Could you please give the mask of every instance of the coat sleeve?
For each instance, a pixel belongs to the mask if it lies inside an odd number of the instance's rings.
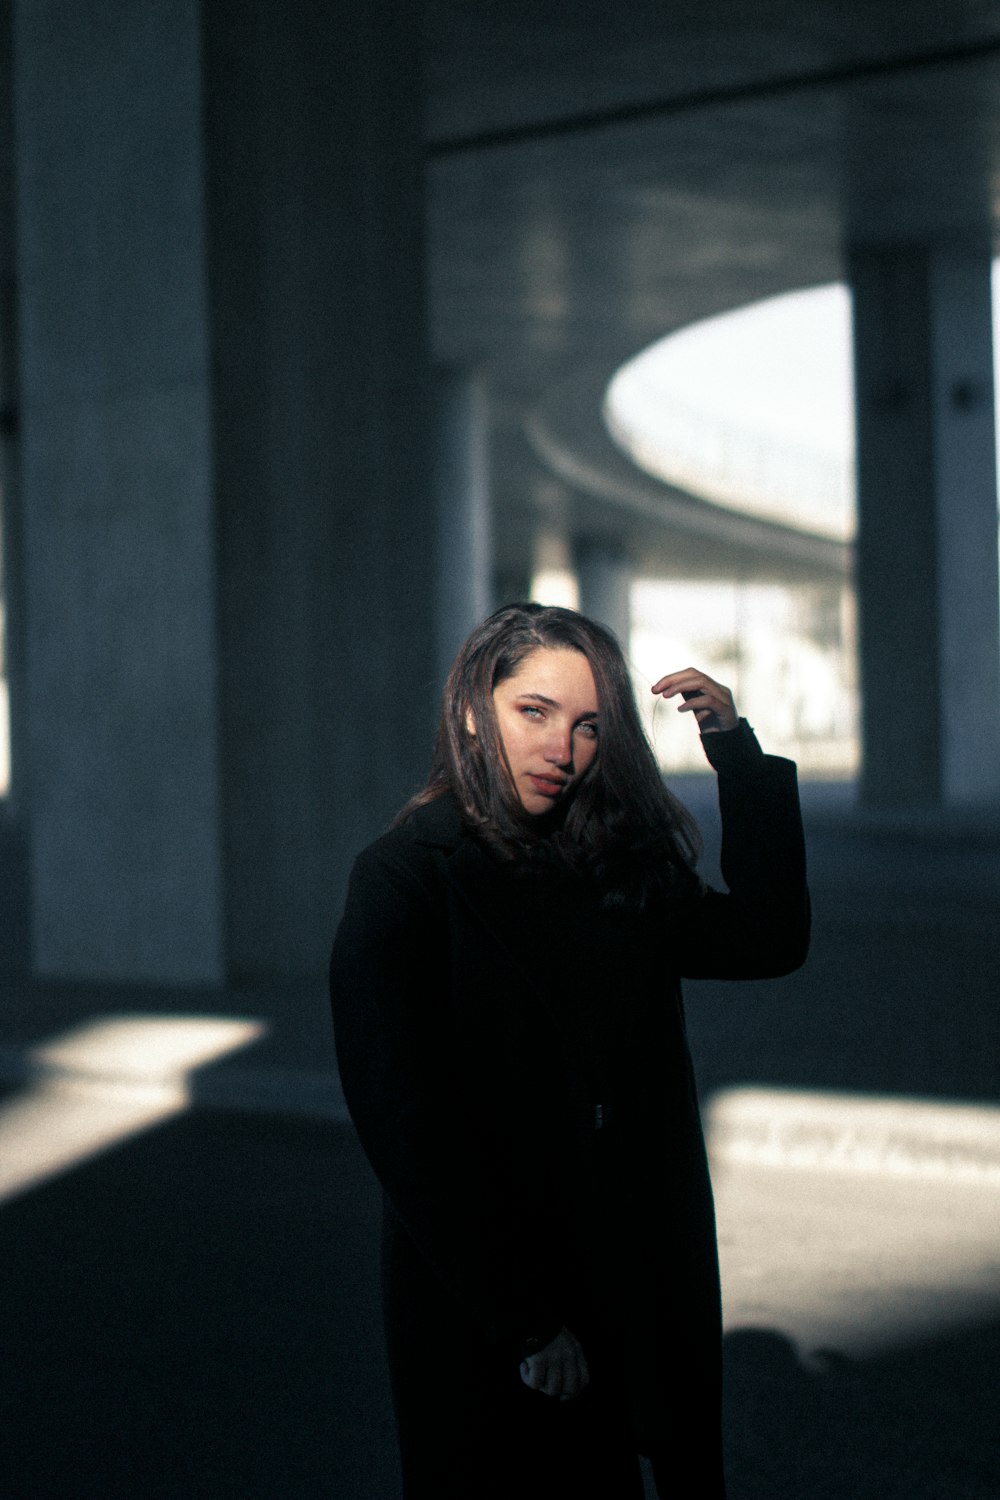
[[[563,1323],[545,1288],[543,1267],[534,1252],[531,1218],[472,1121],[449,1020],[447,927],[443,904],[432,878],[418,874],[411,858],[375,844],[356,861],[331,960],[331,994],[338,1061],[346,1100],[362,1145],[398,1217],[431,1267],[488,1337],[523,1354],[546,1344]]]
[[[775,977],[790,973],[803,964],[809,947],[810,913],[804,842],[795,765],[791,760],[763,754],[746,720],[737,729],[721,735],[705,735],[703,743],[717,774],[722,830],[721,870],[727,889],[724,893],[710,888],[679,905],[670,926],[669,944],[682,977],[747,979]]]

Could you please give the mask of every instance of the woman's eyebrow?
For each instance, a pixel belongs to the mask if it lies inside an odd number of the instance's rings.
[[[531,692],[526,692],[518,695],[520,700],[531,700],[552,708],[558,709],[563,706],[555,700],[539,693]],[[598,718],[598,709],[584,711],[579,717],[580,721]]]
[[[557,708],[562,707],[557,701],[539,693],[530,692],[526,692],[519,695],[519,697],[536,701],[550,707]]]

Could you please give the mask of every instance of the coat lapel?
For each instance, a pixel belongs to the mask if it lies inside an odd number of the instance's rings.
[[[418,840],[439,850],[445,881],[453,896],[495,952],[497,968],[515,979],[517,993],[534,997],[549,1018],[555,1035],[581,1077],[589,1076],[591,1065],[583,1035],[567,1023],[565,1009],[553,1004],[545,984],[538,981],[550,966],[531,959],[544,946],[559,942],[559,937],[541,929],[529,890],[520,893],[508,872],[466,831],[455,801],[449,794],[421,810],[419,829],[413,830]],[[620,1050],[628,1044],[635,1026],[634,1006],[622,1007]]]
[[[419,830],[414,830],[419,841],[438,849],[446,882],[458,902],[496,949],[498,962],[516,977],[521,991],[533,995],[548,1015],[554,1028],[578,1060],[581,1055],[580,1038],[568,1031],[565,1022],[536,978],[534,967],[526,964],[526,952],[541,938],[535,934],[530,902],[517,903],[512,894],[510,878],[499,864],[465,829],[455,800],[448,794],[421,810]]]
[[[544,991],[524,959],[526,945],[524,933],[515,933],[512,928],[517,921],[530,919],[530,913],[517,913],[510,888],[510,879],[496,861],[470,837],[464,836],[456,848],[444,859],[445,878],[458,900],[502,955],[505,964],[516,971],[519,982],[538,999],[555,1023],[559,1020]]]

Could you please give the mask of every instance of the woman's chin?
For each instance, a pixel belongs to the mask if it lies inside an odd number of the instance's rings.
[[[537,793],[528,792],[521,799],[521,804],[525,813],[534,820],[545,820],[561,810],[565,804],[565,797],[561,795],[557,797],[550,797]]]

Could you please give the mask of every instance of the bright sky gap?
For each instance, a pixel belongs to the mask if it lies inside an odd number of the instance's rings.
[[[609,384],[603,413],[612,437],[644,471],[710,501],[826,536],[847,540],[853,535],[855,515],[855,459],[850,291],[838,283],[785,293],[691,325],[661,339],[623,365]],[[993,264],[993,331],[995,396],[1000,391],[999,348],[1000,261]]]

